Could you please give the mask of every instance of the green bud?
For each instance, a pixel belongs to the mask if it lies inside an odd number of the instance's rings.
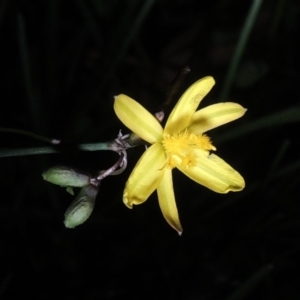
[[[68,167],[62,166],[55,166],[42,173],[42,175],[43,179],[51,183],[64,187],[83,187],[89,184],[90,182],[90,178],[88,175],[74,169]]]
[[[67,228],[73,228],[85,222],[90,216],[93,210],[95,202],[95,200],[99,190],[99,187],[97,187],[93,185],[89,185],[82,188],[78,195],[68,208],[65,214],[65,218],[64,223]]]

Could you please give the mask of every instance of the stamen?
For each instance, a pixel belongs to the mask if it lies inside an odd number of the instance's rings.
[[[182,166],[186,167],[190,167],[194,166],[197,162],[197,155],[195,150],[202,150],[206,151],[217,150],[212,144],[209,137],[206,135],[197,135],[186,130],[185,131],[171,135],[165,136],[162,141],[162,145],[168,158],[167,157],[167,162],[164,167],[174,168],[176,165],[176,157],[178,157],[181,161]]]

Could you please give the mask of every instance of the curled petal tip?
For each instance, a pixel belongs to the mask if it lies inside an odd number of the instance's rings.
[[[130,209],[132,209],[132,202],[130,201],[129,200],[127,196],[127,195],[126,191],[123,196],[123,203]]]
[[[132,204],[127,201],[128,200],[124,201],[123,199],[123,202],[126,206],[127,208],[132,209],[133,208]]]

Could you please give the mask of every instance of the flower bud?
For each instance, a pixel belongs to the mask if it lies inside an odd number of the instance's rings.
[[[95,202],[95,200],[99,190],[99,187],[97,187],[93,185],[89,185],[84,187],[83,187],[75,199],[70,205],[67,210],[65,214],[65,218],[64,223],[67,228],[73,228],[85,222],[90,216],[93,210]]]
[[[90,182],[90,178],[88,175],[81,172],[68,167],[62,166],[55,166],[42,173],[42,175],[43,179],[51,183],[64,187],[83,187],[89,184]]]

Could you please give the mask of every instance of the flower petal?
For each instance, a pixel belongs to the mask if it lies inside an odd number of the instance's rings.
[[[159,140],[162,135],[163,130],[160,124],[156,118],[141,105],[137,102],[131,98],[123,94],[121,94],[115,97],[114,108],[115,112],[118,117],[125,125],[127,127],[140,137],[146,141],[152,144]]]
[[[198,107],[200,102],[207,94],[211,89],[215,83],[214,79],[210,75],[197,81],[188,88],[181,97],[172,111],[167,121],[165,128],[164,133],[169,134],[176,133],[183,130],[188,126],[189,126],[193,115]]]
[[[188,129],[191,132],[197,134],[201,134],[212,129],[222,125],[228,123],[241,117],[244,115],[247,109],[243,108],[240,104],[229,102],[223,102],[225,103],[220,103],[208,106],[195,112],[192,118],[191,124]]]
[[[230,191],[238,191],[242,190],[245,186],[245,182],[242,176],[223,160],[216,155],[212,154],[205,154],[203,150],[201,155],[200,152],[198,156],[198,161],[197,165],[193,167],[187,168],[182,167],[179,160],[176,164],[176,167],[186,175],[198,183],[216,192],[221,193],[227,193]]]
[[[163,166],[165,165],[166,161],[165,155],[162,147],[160,143],[156,143],[148,148],[144,154],[141,157],[130,175],[128,180],[126,184],[123,196],[123,202],[131,209],[133,204],[137,205],[143,203],[153,192],[159,184],[163,176],[164,172]]]
[[[164,217],[170,226],[176,230],[180,236],[182,233],[182,229],[178,214],[175,198],[174,193],[172,178],[172,171],[170,168],[166,168],[164,174],[163,178],[158,186],[157,190],[159,202],[160,207]]]

